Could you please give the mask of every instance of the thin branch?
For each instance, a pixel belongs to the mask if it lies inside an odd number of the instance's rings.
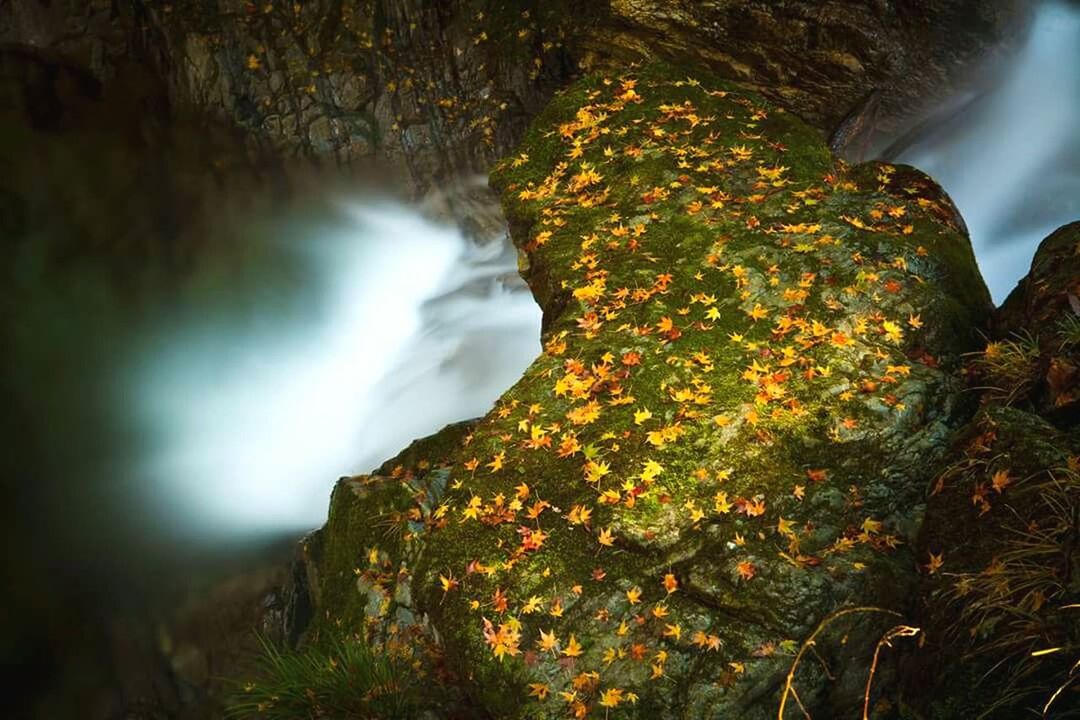
[[[823,618],[815,629],[803,643],[798,652],[787,675],[784,691],[782,695],[777,717],[778,720],[784,720],[784,713],[789,695],[794,697],[808,719],[810,717],[797,696],[793,687],[795,673],[804,655],[815,643],[816,638],[830,623],[839,618],[847,615],[861,613],[878,613],[890,615],[897,617],[903,617],[899,612],[873,606],[860,606],[837,610]]]
[[[869,706],[872,683],[878,665],[880,652],[883,646],[891,646],[891,640],[900,637],[912,637],[920,633],[920,628],[904,625],[899,625],[892,628],[881,637],[876,645],[870,670],[865,687],[863,714],[862,720],[869,720]]]

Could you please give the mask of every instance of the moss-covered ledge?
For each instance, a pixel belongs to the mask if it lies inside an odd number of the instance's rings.
[[[970,411],[960,399],[959,355],[972,349],[991,304],[949,199],[929,179],[909,168],[879,165],[848,168],[834,159],[813,129],[734,85],[658,65],[583,79],[553,101],[534,122],[520,147],[492,175],[522,255],[522,271],[545,311],[544,352],[487,415],[434,457],[414,458],[381,479],[354,479],[364,497],[338,489],[324,537],[322,577],[354,575],[338,597],[322,596],[325,616],[350,625],[367,623],[392,636],[411,622],[417,665],[457,690],[474,717],[775,717],[798,649],[818,626],[814,659],[801,662],[789,681],[803,706],[828,718],[861,711],[868,667],[879,636],[898,621],[918,566],[907,544],[921,523],[928,473]],[[369,602],[373,583],[382,597],[406,601]],[[836,610],[872,607],[831,620]],[[887,661],[876,687],[888,684]]]

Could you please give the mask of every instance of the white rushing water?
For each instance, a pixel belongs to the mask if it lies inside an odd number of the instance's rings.
[[[505,238],[477,244],[455,227],[425,220],[417,209],[390,202],[353,202],[345,205],[345,222],[332,231],[320,230],[288,247],[321,290],[316,314],[279,312],[273,299],[253,301],[254,309],[222,320],[209,313],[170,329],[140,358],[130,397],[137,424],[148,440],[136,470],[157,509],[202,532],[239,534],[313,528],[324,522],[333,481],[341,475],[367,472],[411,443],[451,422],[482,415],[539,353],[540,311],[516,271],[516,253]]]
[[[1080,4],[1048,0],[1037,8],[1031,32],[1018,56],[1010,63],[1002,80],[986,95],[959,112],[952,120],[930,131],[899,156],[898,160],[918,167],[936,179],[955,201],[967,224],[982,273],[996,302],[1000,303],[1027,272],[1037,244],[1053,230],[1080,217]]]

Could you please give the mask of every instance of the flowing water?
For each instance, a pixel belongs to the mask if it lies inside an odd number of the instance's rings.
[[[996,302],[1000,303],[1027,272],[1037,244],[1059,226],[1080,218],[1080,4],[1050,0],[1038,7],[1025,45],[990,91],[965,105],[947,121],[929,129],[896,159],[920,168],[936,179],[953,198],[967,223],[979,265]]]
[[[50,232],[42,220],[13,245],[0,312],[7,322],[0,378],[6,448],[0,467],[12,487],[4,506],[6,611],[0,621],[0,656],[18,658],[22,682],[39,686],[24,698],[41,717],[73,717],[74,705],[92,701],[114,709],[144,692],[151,676],[168,704],[172,631],[201,644],[209,631],[182,619],[192,610],[206,623],[223,621],[206,604],[211,596],[251,604],[292,556],[298,537],[324,523],[333,485],[340,476],[369,472],[412,442],[452,422],[483,415],[540,352],[540,311],[517,271],[517,259],[491,195],[465,187],[465,201],[442,202],[438,211],[327,181],[280,208],[248,214],[211,212],[211,226],[221,226],[179,268],[157,257],[127,262],[115,273],[116,258],[62,259],[56,248],[85,229],[68,223]],[[242,624],[210,651],[219,654],[250,638],[251,627]],[[446,211],[467,204],[468,223]],[[94,711],[88,717],[113,717],[114,710]]]
[[[202,532],[234,534],[312,528],[324,521],[331,482],[342,475],[369,471],[417,438],[435,432],[445,424],[483,414],[539,353],[539,310],[516,271],[516,254],[504,235],[476,242],[451,225],[426,220],[414,209],[393,202],[344,201],[342,220],[329,228],[311,229],[281,251],[313,270],[308,277],[320,290],[314,313],[281,314],[279,302],[264,293],[239,317],[229,306],[162,323],[161,337],[133,355],[124,409],[149,438],[131,456],[131,466],[148,492],[145,499],[164,516],[173,515]]]

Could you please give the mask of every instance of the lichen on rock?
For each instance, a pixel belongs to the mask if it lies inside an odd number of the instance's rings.
[[[933,182],[913,169],[880,164],[849,168],[835,159],[813,128],[736,85],[659,64],[584,78],[559,96],[536,118],[519,148],[491,174],[522,255],[523,272],[545,312],[544,352],[487,415],[452,442],[377,479],[350,481],[394,502],[345,501],[340,485],[322,543],[333,540],[336,527],[396,526],[395,543],[377,542],[372,529],[358,531],[343,552],[323,553],[321,578],[375,570],[387,598],[408,582],[410,612],[426,631],[417,635],[417,658],[436,656],[439,675],[479,717],[773,717],[788,683],[806,708],[835,717],[862,707],[867,668],[877,640],[896,621],[917,572],[907,544],[920,524],[930,469],[946,450],[951,432],[969,415],[956,371],[985,321],[990,301],[950,202]],[[354,597],[321,604],[328,620],[402,629],[402,618]],[[805,662],[787,679],[802,641],[825,622],[815,646],[823,664]],[[832,622],[833,612],[866,607]]]

